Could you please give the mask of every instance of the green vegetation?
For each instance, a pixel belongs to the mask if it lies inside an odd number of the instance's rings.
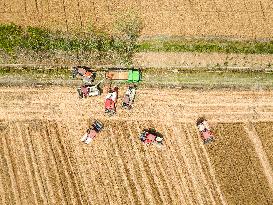
[[[176,40],[169,39],[165,40],[145,40],[138,43],[138,52],[146,52],[150,51],[161,52],[198,52],[202,53],[209,52],[232,53],[255,54],[273,54],[273,41],[268,42],[250,41],[239,41],[217,40],[186,40],[188,39],[180,40]]]
[[[141,31],[140,22],[136,17],[132,18],[128,17],[129,18],[120,19],[116,24],[116,29],[117,31],[115,35],[111,35],[107,33],[91,27],[89,32],[73,34],[58,31],[54,32],[43,28],[29,27],[24,28],[13,24],[0,24],[0,49],[9,55],[16,55],[16,52],[23,50],[27,51],[55,53],[53,52],[63,51],[81,54],[84,52],[95,52],[99,53],[98,57],[102,58],[104,53],[114,53],[120,56],[122,62],[118,63],[130,64],[132,55],[136,50],[136,41]]]

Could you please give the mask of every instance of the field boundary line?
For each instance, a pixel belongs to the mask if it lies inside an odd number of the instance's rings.
[[[248,122],[243,126],[247,134],[255,149],[256,153],[263,168],[263,170],[268,182],[271,189],[273,192],[273,172],[272,167],[271,167],[267,156],[265,151],[264,151],[262,143],[256,131],[254,126],[250,123],[252,122]]]

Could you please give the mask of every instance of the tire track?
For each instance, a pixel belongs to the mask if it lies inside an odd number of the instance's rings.
[[[23,157],[21,159],[24,165],[26,174],[26,179],[25,183],[27,184],[30,189],[31,194],[33,197],[34,198],[33,201],[29,201],[28,203],[37,204],[41,204],[42,201],[41,194],[36,194],[40,192],[40,191],[38,187],[40,186],[36,183],[38,182],[38,183],[40,182],[34,179],[36,179],[33,166],[32,165],[31,160],[31,156],[28,148],[30,147],[28,145],[27,147],[24,140],[26,136],[26,132],[22,131],[23,130],[19,127],[24,126],[22,122],[16,122],[14,124],[14,131],[15,129],[17,134],[18,132],[18,138],[20,141],[20,146],[22,153],[23,154],[19,154]],[[19,123],[22,125],[20,126],[19,124],[18,126]]]
[[[127,172],[129,180],[131,181],[130,184],[135,187],[133,191],[134,191],[134,197],[136,198],[135,201],[139,204],[145,204],[145,200],[144,195],[140,186],[139,180],[138,180],[136,172],[136,167],[134,162],[135,160],[136,159],[131,156],[134,156],[132,152],[128,147],[130,147],[130,143],[128,141],[128,137],[125,135],[123,130],[127,130],[125,129],[121,130],[119,126],[117,124],[116,126],[118,131],[122,137],[118,137],[117,140],[118,144],[123,146],[120,148],[124,148],[121,150],[124,154],[121,156],[125,156],[126,153],[126,156],[124,161],[123,159],[123,162],[126,168],[129,171]],[[121,127],[124,128],[124,125]],[[125,160],[126,163],[124,163]],[[125,147],[125,151],[124,149]]]
[[[75,185],[74,181],[73,170],[70,169],[69,164],[70,164],[65,155],[63,149],[64,149],[62,145],[59,141],[59,134],[57,130],[56,125],[54,122],[48,121],[44,123],[46,123],[46,131],[50,148],[51,148],[55,162],[57,167],[64,193],[66,202],[67,204],[71,203],[76,204],[82,204],[82,200],[80,195],[78,194],[76,185]]]
[[[29,160],[31,163],[32,167],[31,171],[33,176],[35,176],[35,181],[37,182],[35,186],[36,187],[38,187],[39,192],[41,199],[40,201],[38,200],[38,204],[40,204],[40,202],[44,204],[49,204],[49,200],[47,194],[46,196],[47,191],[46,186],[42,177],[38,163],[37,154],[35,151],[31,137],[30,131],[29,128],[29,124],[23,129],[25,129],[24,132],[25,134],[23,138],[23,142],[25,147],[25,148],[29,150],[27,154],[28,158],[29,156]],[[25,141],[24,139],[25,137],[26,139]],[[38,193],[37,191],[36,193]]]
[[[212,183],[215,188],[216,191],[220,199],[221,204],[226,205],[227,205],[227,203],[222,191],[221,192],[220,186],[216,178],[215,171],[212,165],[206,149],[204,145],[200,145],[201,149],[202,149],[202,153],[203,153],[206,159],[208,170],[209,168],[209,175],[211,178]],[[196,134],[197,136],[200,135],[198,130],[196,128]]]
[[[61,136],[62,136],[66,135],[68,138],[69,133],[68,131],[64,133],[59,131],[62,130],[58,125],[62,124],[63,123],[58,123],[55,121],[53,121],[51,127],[55,128],[54,129],[54,132],[56,136],[55,140],[56,138],[58,145],[59,146],[57,146],[62,159],[63,159],[62,162],[64,162],[65,167],[64,165],[66,171],[68,175],[71,180],[71,186],[74,197],[76,198],[77,204],[85,204],[88,202],[82,194],[84,193],[82,189],[80,189],[81,185],[81,182],[79,178],[77,178],[77,177],[71,162],[74,158],[74,156],[70,153],[73,153],[73,149],[70,150],[70,152],[68,152],[65,145],[69,146],[69,142],[67,143],[66,144],[63,140],[62,142]]]
[[[255,129],[253,125],[250,122],[245,125],[244,124],[244,129],[246,132],[255,149],[257,155],[263,168],[263,170],[269,184],[269,186],[273,192],[273,172],[266,154],[263,148],[262,142],[261,141],[257,134]]]
[[[16,136],[17,135],[12,135],[12,129],[11,127],[13,122],[8,121],[8,125],[9,129],[8,134],[1,139],[3,139],[4,149],[6,151],[4,154],[5,157],[6,155],[6,162],[8,165],[8,173],[12,173],[12,176],[10,176],[10,179],[15,179],[10,181],[12,181],[11,186],[12,184],[12,193],[14,193],[15,197],[15,201],[13,202],[21,204],[23,203],[23,197],[21,191],[21,187],[19,181],[18,170],[16,170],[17,166],[17,165],[13,160],[14,158],[12,154],[12,149],[8,140],[8,138],[12,136]]]
[[[172,133],[170,126],[165,124],[160,123],[160,126],[163,131],[164,129],[164,139],[163,146],[167,148],[166,149],[170,151],[170,155],[168,154],[164,157],[163,158],[163,162],[165,166],[165,169],[168,169],[168,172],[172,172],[173,177],[175,178],[171,180],[175,183],[173,183],[174,189],[178,191],[178,199],[180,199],[179,204],[193,204],[193,202],[188,191],[188,187],[185,183],[184,177],[182,171],[181,171],[178,159],[178,153],[174,149],[174,145],[172,142],[173,139],[169,138],[172,135],[167,133]],[[177,167],[179,169],[173,169],[173,167]]]
[[[112,138],[111,136],[110,140],[111,139],[112,146],[113,146],[115,151],[115,155],[117,159],[117,162],[120,169],[120,173],[121,173],[125,187],[129,187],[127,189],[129,201],[130,204],[134,204],[136,199],[134,198],[134,194],[131,186],[130,185],[130,176],[124,171],[128,170],[122,159],[119,146],[113,139],[114,136],[118,136],[118,133],[111,128],[110,129],[109,127]],[[116,133],[117,135],[113,134]]]
[[[180,167],[180,173],[179,171],[181,181],[183,186],[182,187],[183,190],[184,188],[187,195],[189,201],[190,199],[189,203],[194,204],[192,203],[196,204],[198,203],[196,198],[194,186],[189,173],[189,169],[187,169],[187,167],[185,159],[185,155],[181,152],[181,148],[180,145],[177,144],[177,140],[174,140],[173,147],[172,146],[173,151],[176,155],[177,159],[177,167]],[[176,127],[180,127],[177,125],[173,123],[175,122],[171,122],[172,126],[171,125],[172,129],[173,136],[180,136],[178,132]],[[178,153],[182,153],[183,154],[178,154]]]
[[[206,190],[206,191],[209,195],[210,200],[211,200],[209,204],[212,203],[212,204],[216,204],[216,202],[214,198],[211,190],[213,190],[210,186],[210,185],[207,179],[205,174],[206,172],[203,168],[201,164],[200,159],[202,156],[200,157],[198,156],[197,149],[196,149],[194,141],[192,137],[193,134],[189,132],[189,127],[191,127],[192,126],[188,124],[186,127],[184,125],[183,127],[186,132],[187,138],[188,138],[190,143],[191,149],[193,152],[193,153],[199,174],[200,177],[203,182],[202,184],[203,184]]]
[[[154,158],[154,162],[159,169],[158,169],[160,174],[160,178],[163,182],[165,188],[166,186],[166,190],[170,198],[170,201],[168,201],[172,204],[177,204],[177,199],[179,199],[176,187],[173,184],[175,176],[175,174],[168,169],[170,167],[168,166],[163,167],[162,163],[163,164],[164,164],[166,156],[170,155],[169,154],[169,151],[165,149],[167,148],[162,146],[160,151],[157,147],[153,146],[154,149],[149,149],[149,151],[155,150],[155,156],[160,156],[160,161],[158,157],[152,158],[153,160]],[[149,127],[156,127],[154,128],[161,127],[161,129],[166,126],[164,125],[157,126],[153,123],[149,122]],[[178,182],[176,181],[174,184],[175,184]],[[154,154],[152,153],[151,153],[149,154]]]
[[[137,171],[139,169],[142,177],[143,187],[145,191],[144,194],[146,197],[148,201],[146,202],[149,204],[158,204],[158,200],[157,199],[153,197],[153,185],[149,182],[151,182],[150,178],[145,170],[144,164],[142,160],[140,149],[140,148],[135,142],[135,137],[138,136],[138,132],[135,131],[133,135],[132,127],[133,128],[136,126],[128,122],[126,123],[127,129],[128,131],[130,135],[129,135],[131,143],[130,142],[133,153],[136,157],[137,162],[136,165],[138,165]]]
[[[196,159],[199,165],[199,169],[201,173],[202,171],[202,177],[204,181],[204,184],[206,184],[206,188],[211,192],[210,196],[214,201],[215,204],[219,204],[221,195],[218,194],[216,186],[213,181],[213,176],[210,175],[210,171],[211,171],[209,168],[207,159],[205,159],[204,153],[201,147],[202,140],[200,140],[199,132],[195,126],[191,124],[187,126],[187,130],[189,138],[191,138],[192,146],[195,151],[194,151],[196,154]],[[203,144],[203,149],[205,149],[204,146]],[[195,135],[195,139],[194,137]]]
[[[47,176],[46,179],[48,180],[50,188],[51,195],[49,198],[53,200],[55,204],[67,204],[68,202],[66,196],[66,191],[65,193],[63,182],[60,173],[58,165],[56,161],[56,157],[54,154],[52,146],[49,140],[49,136],[48,129],[46,121],[38,121],[40,122],[35,122],[35,124],[37,123],[39,128],[37,129],[39,129],[37,134],[40,135],[41,133],[42,140],[44,143],[44,148],[43,146],[41,151],[39,149],[41,158],[40,159],[44,161],[41,166],[42,166],[45,171]],[[37,143],[37,147],[39,147],[41,142],[40,141],[40,140],[35,143]]]
[[[36,123],[32,122],[29,123],[28,132],[29,136],[31,145],[32,146],[34,155],[37,163],[38,171],[40,177],[43,183],[43,187],[48,203],[48,204],[52,204],[56,203],[54,195],[53,191],[54,191],[53,187],[50,182],[50,179],[53,178],[50,174],[53,172],[46,169],[51,168],[51,167],[48,160],[44,156],[48,156],[47,147],[43,140],[40,139],[44,137],[43,132],[39,130]]]
[[[109,180],[111,170],[108,170],[105,161],[105,156],[103,156],[103,148],[96,143],[99,143],[100,145],[104,143],[99,141],[102,139],[98,138],[100,135],[95,139],[96,140],[91,142],[92,145],[90,146],[93,146],[92,150],[92,154],[93,155],[89,156],[92,160],[92,163],[96,165],[95,166],[91,168],[98,170],[97,173],[96,179],[98,182],[98,184],[102,185],[101,189],[103,189],[104,195],[103,194],[104,202],[104,203],[111,204],[113,204],[113,199],[115,199],[115,197],[112,192],[113,188],[112,184]]]
[[[195,172],[194,167],[191,160],[193,160],[185,153],[190,153],[186,151],[189,149],[187,147],[186,149],[187,140],[186,136],[183,133],[182,129],[178,131],[176,127],[174,125],[174,131],[177,137],[178,135],[179,137],[179,132],[182,137],[181,142],[179,139],[177,142],[177,148],[178,146],[181,154],[182,152],[183,159],[185,163],[186,167],[186,168],[188,171],[190,180],[193,186],[194,194],[195,197],[196,195],[196,203],[199,204],[204,204],[203,198],[200,193],[201,193],[200,187],[199,186],[200,184],[193,173]],[[181,143],[182,140],[185,143]],[[179,125],[178,127],[180,127]]]
[[[78,156],[76,155],[78,154],[75,150],[73,146],[70,145],[72,144],[68,142],[68,143],[64,144],[67,146],[62,146],[64,152],[66,157],[69,162],[70,169],[73,170],[73,178],[76,184],[77,188],[77,190],[81,195],[82,200],[83,204],[87,204],[89,205],[89,202],[87,198],[85,197],[88,195],[85,188],[84,189],[84,184],[82,180],[82,176],[79,175],[80,171],[78,167],[78,165],[77,158],[73,156]],[[64,128],[62,128],[66,131],[61,133],[67,133],[67,139],[70,135],[70,133],[68,129],[68,126],[64,126]],[[59,143],[60,141],[61,145],[65,143],[63,141],[60,137],[59,139]],[[56,130],[60,130],[59,123],[57,124],[56,124],[58,129]],[[67,154],[69,153],[68,150],[69,150],[71,154]],[[59,136],[61,136],[60,134]],[[73,152],[73,155],[72,154]]]
[[[77,167],[79,167],[79,171],[82,173],[80,175],[83,180],[83,185],[84,183],[85,190],[89,190],[89,192],[87,193],[91,193],[93,194],[86,194],[89,195],[88,199],[88,203],[92,203],[91,204],[96,202],[100,204],[104,202],[100,202],[103,198],[104,197],[100,196],[96,188],[101,186],[97,183],[97,182],[93,174],[88,174],[85,169],[90,169],[89,165],[93,165],[92,160],[89,164],[89,159],[88,161],[87,157],[93,159],[93,155],[89,156],[87,152],[88,148],[84,146],[80,146],[81,141],[80,143],[77,139],[77,144],[74,144],[75,150],[75,155],[79,156],[77,161],[80,161],[80,164],[77,163]],[[75,121],[68,124],[76,123],[80,125],[85,125],[86,128],[87,126],[86,120],[75,119],[77,120],[75,123]],[[81,136],[78,131],[77,133],[72,133],[76,136]],[[85,132],[81,132],[81,134],[83,133]]]
[[[146,171],[148,176],[150,176],[150,178],[149,179],[151,184],[154,184],[153,189],[152,189],[154,193],[155,196],[159,196],[159,203],[162,204],[168,204],[168,201],[171,200],[169,194],[165,192],[163,181],[158,178],[157,176],[159,176],[159,173],[156,167],[154,167],[150,160],[152,160],[152,159],[154,155],[152,153],[152,155],[148,153],[148,157],[147,154],[147,147],[142,146],[141,150],[143,153],[142,159],[144,164],[145,171]],[[141,129],[138,124],[137,126],[138,134],[137,136],[139,136],[142,130]],[[145,126],[145,124],[141,123],[142,126]]]
[[[4,202],[6,202],[2,204],[16,204],[20,203],[20,197],[18,193],[18,188],[16,183],[12,165],[9,156],[6,144],[6,135],[8,135],[8,123],[2,124],[1,122],[1,128],[3,125],[4,129],[1,129],[0,134],[0,148],[1,164],[0,168],[1,172],[0,173],[1,179],[3,186],[2,185],[3,190],[5,190],[3,197],[1,197]]]

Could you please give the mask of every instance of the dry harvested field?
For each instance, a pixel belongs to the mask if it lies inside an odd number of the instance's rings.
[[[273,204],[272,140],[273,118],[273,93],[269,91],[201,91],[166,89],[156,90],[145,88],[138,90],[134,108],[131,112],[118,109],[117,115],[110,118],[103,115],[103,96],[79,100],[75,89],[66,87],[42,87],[38,88],[18,87],[0,87],[0,94],[0,204],[129,204],[247,204],[256,205]],[[144,147],[137,138],[142,128],[155,126],[165,137],[165,144],[161,149],[154,146]],[[217,140],[212,144],[204,146],[199,137],[194,122],[199,115],[204,115],[211,121]],[[105,123],[105,130],[89,145],[81,144],[80,138],[95,117]]]
[[[70,30],[85,30],[91,23],[98,27],[112,29],[112,23],[126,11],[134,11],[143,19],[144,25],[143,35],[154,36],[152,35],[191,36],[206,36],[204,37],[218,36],[247,39],[264,38],[273,38],[273,30],[272,26],[273,20],[273,16],[272,12],[273,6],[273,2],[269,0],[263,0],[259,1],[255,0],[234,0],[230,1],[224,0],[190,0],[186,1],[180,0],[175,0],[171,1],[167,0],[162,1],[142,0],[135,1],[131,0],[114,1],[102,0],[85,0],[81,1],[77,0],[48,0],[44,1],[40,0],[0,0],[0,22],[12,22],[22,25],[29,25],[42,26],[55,29]]]

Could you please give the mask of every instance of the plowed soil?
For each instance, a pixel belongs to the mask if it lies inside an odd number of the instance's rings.
[[[272,170],[272,135],[273,93],[269,91],[201,91],[168,89],[154,90],[146,88],[137,90],[137,95],[133,109],[129,111],[121,110],[119,100],[116,115],[110,118],[104,115],[103,104],[105,95],[79,100],[75,89],[63,87],[30,88],[26,87],[1,87],[0,92],[0,204],[129,204],[255,204],[272,204],[273,187],[271,182]],[[209,121],[215,134],[215,142],[204,146],[195,125],[195,119],[201,115],[205,115]],[[164,144],[161,148],[154,145],[144,146],[138,138],[142,128],[154,127],[164,135]],[[79,141],[81,137],[95,118],[106,124],[104,129],[91,144],[87,145]],[[256,146],[254,139],[261,141],[262,146]],[[120,88],[120,97],[124,92],[124,88]],[[248,126],[254,127],[249,132]]]

